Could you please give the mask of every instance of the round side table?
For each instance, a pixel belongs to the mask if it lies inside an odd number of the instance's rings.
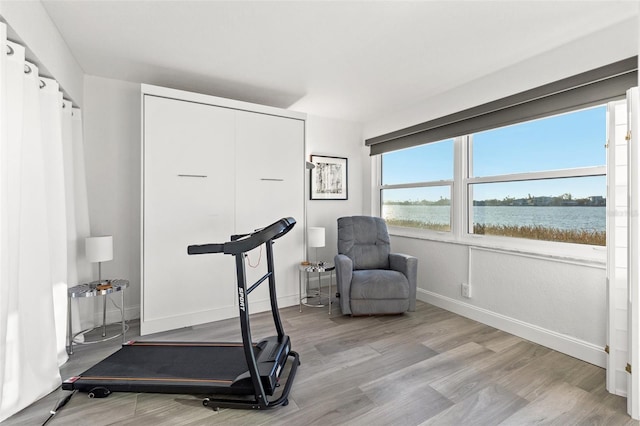
[[[99,283],[98,282],[86,283],[75,286],[68,289],[68,347],[67,351],[69,355],[73,355],[73,344],[89,344],[101,342],[113,339],[122,335],[122,343],[125,344],[125,334],[128,329],[128,326],[125,321],[124,304],[124,291],[129,285],[129,280],[115,279],[113,280],[105,280]],[[72,329],[71,299],[75,299],[91,297],[103,296],[103,321],[102,325],[89,328],[73,334]],[[106,328],[108,324],[106,322],[106,305],[108,295],[118,292],[121,294],[121,304],[120,308],[121,314],[121,331],[115,335],[107,336]],[[77,336],[83,335],[99,328],[102,328],[102,339],[87,341],[80,341],[76,340]]]
[[[328,305],[322,303],[322,297],[327,297],[328,300],[329,314],[331,314],[333,277],[335,266],[333,263],[326,262],[319,264],[299,265],[299,308],[302,313],[302,306],[316,307],[324,307]],[[322,293],[322,274],[330,274],[329,289],[328,293]],[[309,275],[317,272],[318,278],[318,282],[317,289],[310,290],[309,285]],[[318,303],[308,303],[309,297],[318,297]],[[302,292],[303,286],[303,276],[306,276],[305,287],[305,293],[304,297]]]

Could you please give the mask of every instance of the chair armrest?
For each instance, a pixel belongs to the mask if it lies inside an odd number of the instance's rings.
[[[408,255],[396,253],[392,253],[389,255],[390,269],[403,273],[406,276],[409,283],[409,292],[410,290],[409,299],[410,302],[408,311],[415,311],[417,284],[417,258]]]
[[[351,314],[350,301],[350,289],[353,271],[353,263],[351,259],[345,255],[339,254],[334,257],[336,276],[337,291],[340,295],[339,300],[340,307],[343,315],[347,315]]]

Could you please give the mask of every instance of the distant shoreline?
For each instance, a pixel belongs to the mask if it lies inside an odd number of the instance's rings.
[[[606,207],[606,198],[599,196],[593,196],[585,198],[574,199],[570,197],[564,197],[542,197],[520,198],[516,199],[512,198],[506,198],[502,200],[493,199],[485,200],[473,200],[473,206],[480,206],[484,207],[499,206],[530,207]],[[442,199],[437,201],[422,200],[418,201],[383,201],[383,205],[421,206],[449,206],[451,203],[449,199]]]

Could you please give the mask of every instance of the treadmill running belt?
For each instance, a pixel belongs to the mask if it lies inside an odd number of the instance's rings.
[[[231,381],[248,370],[242,346],[221,346],[206,344],[196,346],[188,345],[170,346],[172,345],[135,344],[124,346],[118,351],[83,373],[81,377],[88,378],[109,377],[115,379],[133,380],[140,379],[180,379],[202,381]],[[260,349],[254,345],[254,353],[258,356]]]

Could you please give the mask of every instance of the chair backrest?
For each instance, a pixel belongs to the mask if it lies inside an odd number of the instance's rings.
[[[362,216],[353,216],[351,217],[343,217],[338,219],[338,253],[348,256],[353,262],[353,270],[372,269],[389,269],[390,242],[386,224],[384,220],[378,217]]]

